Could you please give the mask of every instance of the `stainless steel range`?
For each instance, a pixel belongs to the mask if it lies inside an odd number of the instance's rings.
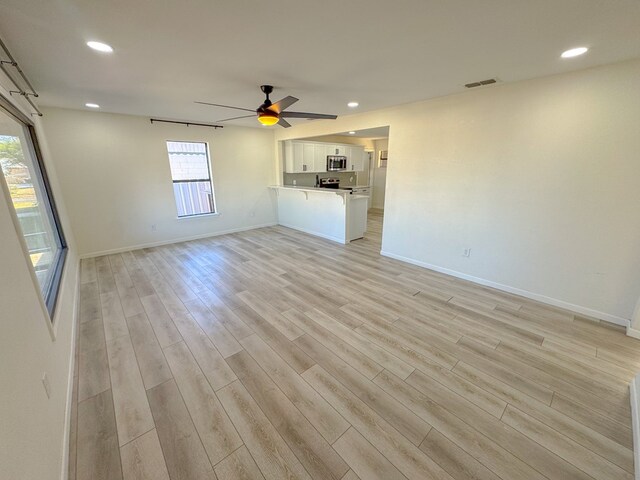
[[[320,188],[324,188],[339,189],[339,182],[340,182],[339,178],[332,177],[328,177],[326,178],[320,178],[319,181],[319,186]]]

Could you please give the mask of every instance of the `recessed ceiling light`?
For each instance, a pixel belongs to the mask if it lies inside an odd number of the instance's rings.
[[[347,103],[347,106],[351,108],[355,108],[359,106],[359,103],[354,101]]]
[[[109,53],[113,52],[113,48],[107,44],[95,41],[89,41],[86,45],[93,49],[100,52]]]
[[[357,133],[354,131],[349,131],[348,134],[350,135],[354,135]]]
[[[589,50],[587,47],[576,47],[578,48],[574,48],[564,51],[561,56],[563,58],[570,58],[574,57],[579,56],[585,53]]]
[[[96,109],[101,107],[97,104],[93,103],[86,103],[85,106],[91,108],[93,108]]]

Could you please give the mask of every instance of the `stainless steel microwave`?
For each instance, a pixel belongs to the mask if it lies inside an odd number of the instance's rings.
[[[347,169],[347,157],[340,155],[328,155],[327,158],[327,171],[341,171]]]

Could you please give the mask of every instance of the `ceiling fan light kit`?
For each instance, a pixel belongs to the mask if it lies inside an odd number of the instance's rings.
[[[287,129],[291,126],[284,118],[328,119],[337,119],[336,115],[321,114],[302,112],[290,112],[284,110],[299,100],[293,96],[288,96],[272,104],[269,96],[273,91],[273,86],[269,85],[262,85],[260,88],[266,97],[264,102],[255,111],[258,121],[264,126],[272,126],[277,124]],[[254,110],[240,107],[196,101],[195,103],[219,107],[228,108],[250,112]],[[219,120],[216,123],[238,119],[252,117],[255,115],[247,115]]]
[[[278,123],[280,119],[279,119],[278,115],[274,112],[267,111],[263,111],[258,113],[258,121],[262,124],[268,126],[272,126]]]

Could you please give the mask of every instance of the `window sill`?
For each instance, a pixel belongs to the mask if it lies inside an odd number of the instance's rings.
[[[175,217],[179,220],[182,220],[198,218],[207,217],[213,217],[218,216],[221,214],[218,212],[213,212],[215,213],[211,213],[192,215],[187,216]]]

